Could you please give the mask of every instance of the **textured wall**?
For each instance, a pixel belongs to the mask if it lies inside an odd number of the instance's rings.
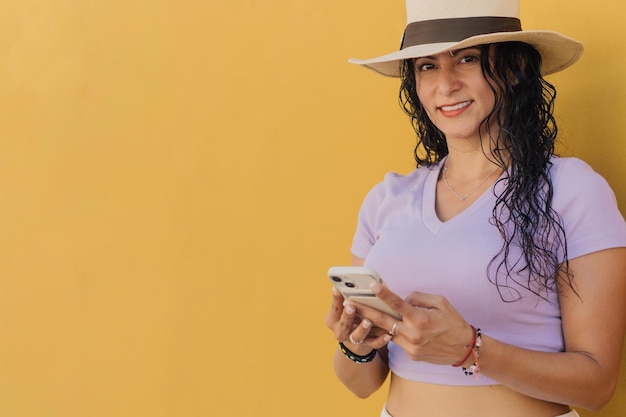
[[[361,198],[389,170],[408,172],[412,166],[413,132],[397,105],[397,82],[346,64],[348,56],[369,57],[397,48],[404,25],[403,2],[358,1],[200,0],[10,0],[0,3],[0,133],[0,413],[3,417],[232,416],[375,416],[385,397],[382,393],[362,402],[351,395],[335,380],[330,359],[336,345],[323,323],[331,291],[324,274],[329,265],[349,263],[349,247]],[[624,130],[625,101],[622,6],[618,1],[600,10],[578,10],[589,5],[580,1],[526,1],[522,5],[526,28],[553,28],[585,41],[588,49],[580,64],[552,79],[560,89],[558,110],[565,153],[583,157],[611,182],[624,209],[626,201]],[[623,379],[617,396],[600,416],[618,416],[626,407],[625,383]]]

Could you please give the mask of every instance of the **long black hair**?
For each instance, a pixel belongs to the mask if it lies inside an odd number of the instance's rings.
[[[486,156],[505,170],[498,193],[490,222],[497,228],[503,238],[503,245],[488,266],[487,276],[498,288],[501,298],[505,301],[515,301],[522,296],[516,286],[521,286],[545,299],[548,292],[557,290],[557,280],[561,275],[572,288],[572,277],[569,271],[565,233],[560,216],[552,207],[553,186],[550,175],[551,159],[555,154],[557,127],[553,113],[556,89],[541,76],[541,55],[530,45],[520,42],[506,42],[480,46],[482,71],[495,97],[494,107],[482,123],[490,143],[481,145],[492,151]],[[436,165],[449,153],[445,136],[430,120],[417,95],[414,64],[413,59],[402,62],[399,100],[402,108],[409,116],[418,139],[414,152],[417,167]],[[498,131],[492,134],[490,126],[496,126]],[[522,254],[516,257],[517,247]]]

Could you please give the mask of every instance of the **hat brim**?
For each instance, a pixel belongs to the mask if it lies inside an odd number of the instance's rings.
[[[502,32],[473,36],[458,42],[452,42],[425,44],[408,47],[399,51],[371,59],[363,60],[350,58],[348,62],[363,66],[385,76],[396,77],[400,76],[401,61],[408,59],[423,57],[479,45],[512,41],[524,42],[534,47],[542,55],[542,75],[548,75],[562,70],[574,64],[582,55],[584,48],[582,43],[559,33],[550,31],[519,31],[517,32]]]

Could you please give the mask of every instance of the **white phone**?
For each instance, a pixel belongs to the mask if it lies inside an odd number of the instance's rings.
[[[390,315],[401,321],[401,315],[386,304],[373,293],[369,286],[375,282],[382,285],[382,280],[375,271],[371,268],[363,266],[333,266],[328,271],[328,277],[336,288],[340,291],[344,298],[353,300],[376,309]]]

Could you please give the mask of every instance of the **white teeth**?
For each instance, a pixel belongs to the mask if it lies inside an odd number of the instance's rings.
[[[465,102],[459,103],[455,105],[451,106],[442,106],[441,109],[445,111],[452,111],[460,109],[467,106],[471,103],[471,101],[467,101]]]

